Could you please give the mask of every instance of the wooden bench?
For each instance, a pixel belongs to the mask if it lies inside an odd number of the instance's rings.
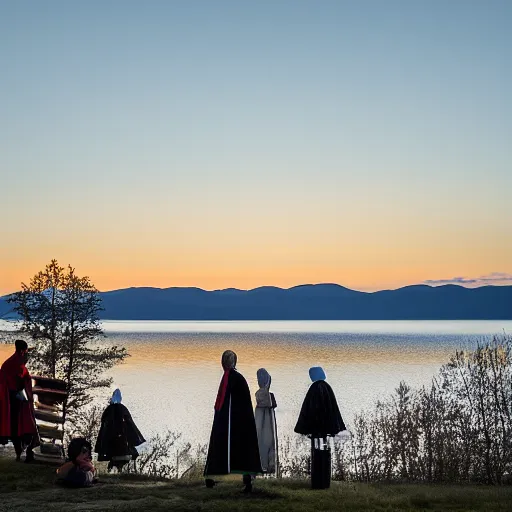
[[[69,394],[65,391],[55,389],[45,388],[38,386],[33,386],[33,394],[37,395],[38,401],[43,404],[51,406],[55,406],[56,404],[63,403]]]
[[[41,425],[38,425],[39,436],[42,438],[62,441],[64,437],[64,431],[54,427],[50,427]]]
[[[51,412],[45,410],[41,410],[36,408],[35,411],[35,418],[38,420],[43,421],[48,423],[59,424],[63,424],[64,422],[62,415]]]

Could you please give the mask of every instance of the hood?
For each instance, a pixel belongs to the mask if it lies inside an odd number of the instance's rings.
[[[122,397],[121,393],[119,389],[116,389],[113,394],[111,399],[111,403],[113,404],[117,404],[121,403],[122,399]]]
[[[259,387],[263,389],[267,389],[270,387],[271,383],[271,377],[267,370],[263,368],[260,368],[257,372],[257,378]]]
[[[309,375],[311,379],[313,382],[326,380],[326,375],[322,367],[313,367],[309,369]]]

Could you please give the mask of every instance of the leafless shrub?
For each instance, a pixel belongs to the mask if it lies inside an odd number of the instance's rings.
[[[103,409],[100,405],[93,405],[84,408],[79,414],[73,414],[69,419],[66,431],[67,442],[76,437],[83,437],[91,441],[97,438],[101,425],[101,421]]]
[[[301,436],[292,438],[287,437],[280,439],[279,452],[279,475],[283,477],[296,478],[306,478],[309,474],[311,460],[310,449],[310,445],[309,441]]]
[[[186,452],[181,452],[181,464],[178,465],[180,470],[178,473],[180,478],[185,479],[197,479],[202,478],[206,461],[208,444],[197,446],[195,450],[188,449]]]
[[[414,390],[402,382],[389,399],[377,403],[373,411],[357,415],[354,422],[351,441],[340,446],[335,444],[333,464],[335,478],[368,481],[390,480],[436,482],[477,482],[500,484],[512,473],[512,337],[505,335],[482,341],[473,351],[457,351],[434,379],[430,387]]]
[[[159,478],[167,478],[171,479],[182,478],[194,478],[202,476],[206,455],[206,446],[200,446],[193,450],[192,445],[181,441],[181,434],[171,431],[167,431],[164,435],[157,434],[148,441],[146,446],[141,449],[139,457],[134,461],[130,462],[126,467],[125,472],[135,474]]]

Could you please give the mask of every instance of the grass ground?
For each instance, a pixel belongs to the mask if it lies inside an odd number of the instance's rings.
[[[241,491],[242,486],[240,481],[225,481],[213,489],[205,489],[203,481],[157,481],[126,476],[106,475],[101,477],[102,483],[93,488],[76,490],[60,488],[54,484],[55,469],[47,466],[16,463],[11,457],[0,457],[0,511],[16,512],[99,511],[135,511],[139,512],[167,510],[184,511],[250,511],[273,512],[295,511],[299,512],[318,511],[416,511],[420,510],[479,511],[512,510],[512,487],[457,486],[437,485],[354,484],[334,482],[330,490],[322,491],[310,491],[308,481],[282,480],[257,480],[252,495],[244,495]]]

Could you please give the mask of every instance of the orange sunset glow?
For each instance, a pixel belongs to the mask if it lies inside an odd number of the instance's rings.
[[[264,15],[266,7],[239,6],[226,15],[205,3],[200,24],[193,12],[170,5],[146,13],[153,22],[141,23],[138,8],[105,8],[100,18],[92,7],[75,16],[73,9],[11,6],[0,49],[3,74],[10,79],[0,81],[0,93],[6,100],[0,130],[1,199],[0,204],[0,296],[14,291],[54,257],[62,265],[71,264],[103,291],[134,286],[194,286],[210,290],[231,287],[246,289],[266,285],[286,287],[307,283],[335,283],[359,290],[390,289],[412,284],[454,282],[470,285],[512,283],[512,213],[509,196],[512,185],[510,138],[512,131],[511,73],[505,16],[482,5],[480,14],[454,6],[454,20],[464,11],[467,24],[432,17],[410,6],[397,9],[415,30],[410,33],[388,9],[376,2],[370,17],[354,7],[335,5],[323,9],[276,6],[276,17]]]

